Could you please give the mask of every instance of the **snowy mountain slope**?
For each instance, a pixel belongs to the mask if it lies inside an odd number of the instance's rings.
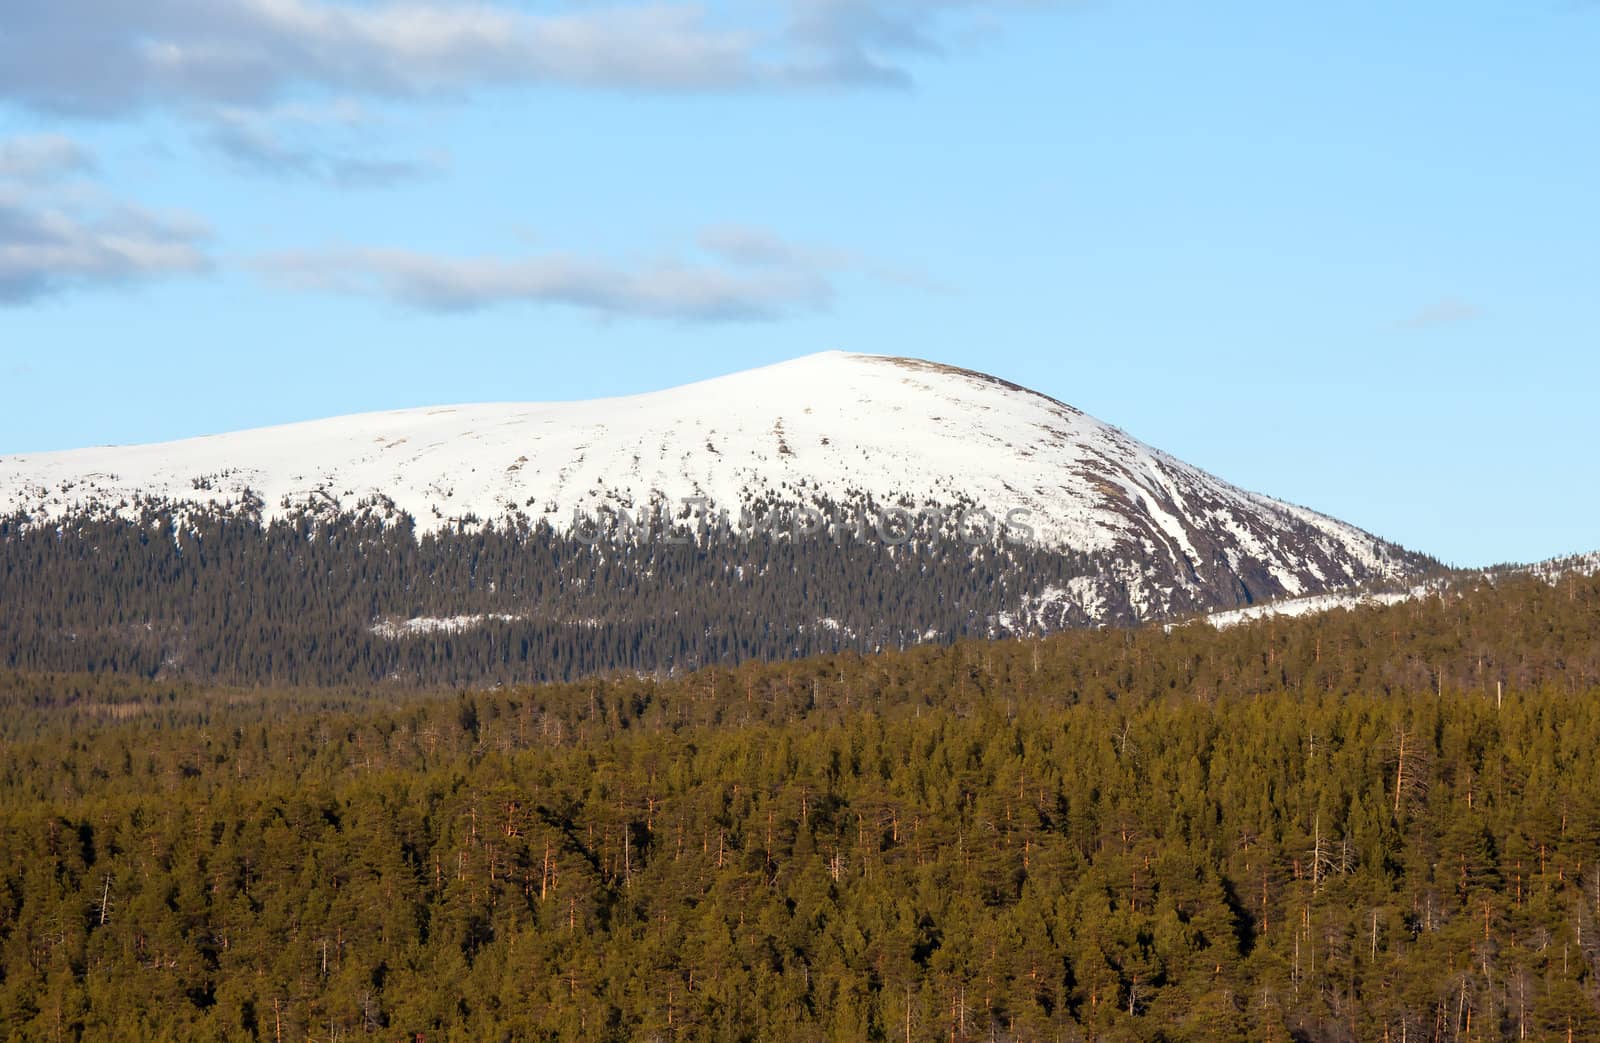
[[[1568,576],[1587,576],[1600,572],[1600,550],[1592,553],[1563,556],[1529,564],[1503,566],[1489,571],[1488,575],[1529,575],[1553,584]]]
[[[1600,551],[1586,554],[1562,556],[1528,564],[1503,565],[1484,569],[1466,569],[1449,576],[1440,576],[1423,583],[1407,585],[1397,589],[1336,592],[1268,601],[1242,608],[1210,613],[1202,618],[1218,630],[1267,618],[1315,615],[1334,610],[1391,605],[1465,588],[1487,581],[1492,584],[1509,579],[1530,577],[1555,586],[1568,576],[1589,576],[1600,572]]]
[[[1392,605],[1436,593],[1440,588],[1435,585],[1417,585],[1403,590],[1356,593],[1329,593],[1274,601],[1243,608],[1211,613],[1203,618],[1218,630],[1269,618],[1289,618],[1326,613],[1335,609],[1351,609]]]
[[[1000,519],[1015,511],[1047,546],[1104,556],[1104,574],[1072,591],[1056,591],[1052,613],[1094,622],[1096,605],[1108,599],[1131,604],[1142,618],[1334,590],[1371,579],[1405,577],[1417,559],[1351,525],[1232,486],[1051,398],[982,374],[910,359],[831,352],[656,393],[587,402],[470,405],[366,414],[159,444],[0,457],[0,514],[22,513],[40,521],[81,513],[131,512],[140,499],[182,505],[256,505],[268,519],[296,508],[347,511],[375,502],[412,514],[420,530],[520,516],[564,529],[578,512],[700,496],[735,512],[749,503],[898,503],[913,508],[977,505]]]

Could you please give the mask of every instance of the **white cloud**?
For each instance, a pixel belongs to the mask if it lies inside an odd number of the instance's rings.
[[[398,249],[354,248],[277,254],[261,259],[258,266],[272,279],[297,289],[377,295],[411,307],[437,311],[467,310],[514,303],[565,305],[598,314],[703,322],[772,320],[828,307],[835,290],[826,270],[802,265],[731,265],[705,259],[677,258],[628,264],[561,253],[548,253],[515,257],[445,257]]]
[[[256,268],[278,283],[296,289],[383,297],[406,306],[435,311],[469,310],[514,303],[567,305],[598,314],[702,322],[769,321],[827,309],[836,295],[836,282],[852,275],[927,292],[948,292],[924,274],[878,264],[846,250],[789,241],[769,229],[731,223],[702,229],[695,238],[696,249],[675,257],[628,263],[551,251],[512,256],[447,257],[400,249],[362,247],[280,253],[257,259]]]
[[[110,116],[153,105],[263,104],[307,89],[378,96],[410,96],[464,91],[483,86],[555,84],[595,88],[682,91],[768,89],[819,83],[905,83],[903,56],[943,54],[952,26],[968,25],[996,11],[1030,6],[1030,0],[792,0],[780,27],[735,22],[696,2],[642,2],[584,6],[561,13],[532,14],[506,0],[378,0],[370,3],[300,0],[7,0],[6,32],[0,35],[0,97],[34,110]]]
[[[70,176],[95,170],[95,157],[80,144],[62,135],[43,134],[0,140],[0,307],[25,304],[74,287],[128,283],[153,276],[204,271],[210,264],[203,247],[210,234],[202,224],[184,215],[158,214],[109,198],[99,186]]]
[[[1456,297],[1445,297],[1427,305],[1411,315],[1401,319],[1395,324],[1400,328],[1416,330],[1468,322],[1480,317],[1482,312],[1476,305]]]
[[[50,180],[64,175],[91,170],[94,166],[94,159],[87,150],[70,138],[56,134],[37,134],[0,140],[0,179],[23,181]]]
[[[108,116],[153,104],[225,103],[262,105],[300,86],[390,97],[446,92],[484,85],[553,83],[661,89],[726,88],[754,78],[748,63],[755,41],[748,32],[714,27],[702,8],[684,5],[598,7],[554,15],[530,15],[507,3],[457,3],[432,0],[362,4],[290,0],[8,0],[7,30],[0,38],[0,95],[37,110]]]
[[[207,271],[211,264],[203,247],[209,234],[203,225],[183,215],[165,215],[117,204],[91,211],[56,200],[40,199],[15,190],[0,189],[0,306],[25,304],[71,288],[125,284],[156,276]]]
[[[784,240],[769,230],[746,225],[714,225],[702,230],[696,240],[703,251],[732,263],[750,266],[804,268],[820,270],[836,269],[850,266],[855,262],[850,254],[840,251],[799,245]]]
[[[219,108],[210,115],[208,128],[200,135],[201,142],[244,172],[275,177],[304,177],[341,187],[377,187],[435,175],[448,166],[444,156],[437,154],[425,157],[394,157],[369,154],[363,131],[370,122],[362,110],[344,105],[322,110],[310,110],[300,107],[266,110]]]

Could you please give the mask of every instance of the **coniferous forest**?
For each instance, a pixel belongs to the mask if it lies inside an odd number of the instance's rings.
[[[1067,632],[1052,637],[722,666],[670,678],[621,673],[564,683],[443,691],[416,684],[234,687],[143,670],[0,674],[0,1038],[199,1040],[970,1040],[1580,1040],[1600,1038],[1600,579],[1567,577],[1552,585],[1524,579],[1397,605],[1214,630],[1208,626]]]
[[[320,685],[365,682],[464,685],[570,680],[612,670],[654,673],[848,651],[867,652],[1085,626],[1108,620],[1131,624],[1144,617],[1115,565],[1105,557],[999,540],[972,546],[925,520],[904,546],[838,529],[801,540],[710,529],[684,545],[664,539],[583,539],[520,521],[418,533],[411,519],[372,508],[359,515],[298,513],[268,522],[251,513],[175,513],[170,505],[150,505],[138,516],[81,516],[42,526],[20,516],[0,521],[0,669],[172,676],[231,684]],[[1165,591],[1185,613],[1246,605],[1278,590],[1270,576],[1237,575],[1221,560],[1193,570],[1192,589]],[[1060,591],[1093,578],[1095,618]],[[460,628],[406,629],[406,620],[472,619]],[[1398,566],[1415,576],[1434,564],[1407,554]],[[831,517],[849,517],[854,509],[821,502]]]
[[[1000,612],[1020,613],[1027,592],[1100,570],[1087,555],[1011,545],[971,548],[957,541],[895,549],[877,541],[704,538],[685,546],[663,541],[583,540],[539,526],[505,525],[417,534],[408,517],[299,515],[267,524],[222,512],[179,518],[163,507],[138,518],[77,518],[53,527],[0,520],[0,668],[182,676],[231,683],[294,685],[386,681],[429,684],[480,684],[572,679],[608,670],[655,672],[756,658],[787,658],[848,649],[866,651],[993,634]],[[478,620],[461,630],[384,631],[383,622],[463,616]],[[1057,613],[1053,626],[1083,624],[1083,617]]]

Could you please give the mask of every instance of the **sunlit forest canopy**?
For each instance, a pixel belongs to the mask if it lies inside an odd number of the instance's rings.
[[[1595,1038],[1599,954],[1600,580],[1568,578],[1302,620],[1105,632],[706,670],[673,680],[620,676],[571,684],[462,692],[230,689],[107,676],[6,674],[0,780],[0,1024],[13,1038],[842,1039],[1356,1039]]]

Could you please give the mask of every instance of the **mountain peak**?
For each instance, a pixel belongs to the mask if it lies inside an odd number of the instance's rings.
[[[363,414],[153,445],[91,449],[0,458],[0,511],[42,519],[94,512],[130,513],[139,501],[228,508],[254,502],[268,519],[301,509],[348,511],[376,501],[410,514],[421,531],[515,517],[564,529],[576,515],[702,498],[735,514],[752,503],[894,505],[914,510],[980,510],[995,518],[1016,517],[1045,548],[1106,557],[1106,582],[1136,591],[1133,600],[1151,613],[1317,592],[1407,571],[1405,554],[1350,525],[1231,486],[1057,400],[996,377],[923,359],[829,351],[644,395],[579,402],[475,404]]]

